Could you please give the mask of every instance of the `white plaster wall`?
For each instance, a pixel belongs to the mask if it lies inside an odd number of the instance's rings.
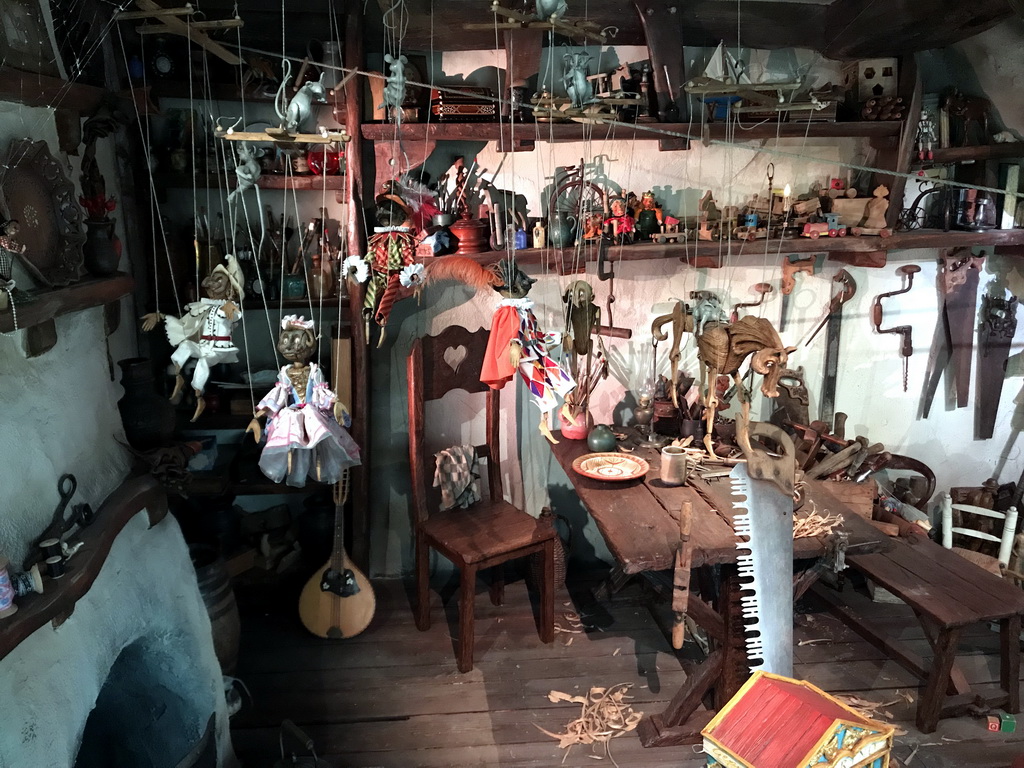
[[[940,391],[927,421],[918,417],[925,367],[937,317],[936,250],[890,253],[890,266],[880,270],[848,268],[859,289],[845,310],[836,409],[848,413],[848,435],[863,434],[893,451],[921,459],[936,472],[939,490],[951,485],[976,484],[995,474],[1003,482],[1017,479],[1024,464],[1016,440],[1023,418],[1014,415],[1014,400],[1022,387],[1012,376],[1005,384],[994,438],[974,441],[974,391],[968,408],[953,410]],[[694,145],[690,152],[659,153],[656,142],[635,141],[630,130],[620,128],[612,141],[597,127],[591,141],[573,144],[538,144],[535,151],[502,155],[490,144],[439,144],[434,160],[439,168],[460,153],[495,175],[495,184],[525,197],[532,217],[543,215],[546,191],[556,168],[584,161],[595,166],[613,185],[639,193],[651,188],[669,213],[688,212],[706,189],[713,189],[719,205],[742,204],[752,194],[765,192],[767,163],[774,163],[776,187],[791,183],[795,195],[842,172],[839,163],[871,163],[874,157],[865,143],[855,140],[798,140],[752,142],[732,147]],[[382,350],[373,351],[373,574],[409,572],[412,564],[409,518],[405,360],[413,338],[456,323],[470,329],[488,327],[498,296],[474,295],[466,288],[449,286],[426,289],[419,307],[411,300],[395,307]],[[772,244],[763,256],[733,260],[725,243],[726,267],[716,270],[694,270],[674,261],[624,262],[616,268],[614,324],[634,329],[633,340],[606,339],[615,378],[601,385],[592,401],[595,419],[621,424],[630,414],[621,404],[626,387],[635,388],[650,366],[650,322],[676,298],[686,299],[692,289],[715,290],[726,305],[755,298],[749,288],[761,280],[778,284],[778,265],[787,252]],[[575,558],[611,558],[536,428],[537,412],[517,383],[514,395],[509,384],[503,396],[506,441],[505,472],[513,478],[522,473],[522,490],[512,489],[511,498],[534,515],[547,500],[571,519],[578,535]],[[912,292],[886,304],[885,325],[912,324],[915,351],[909,366],[909,392],[903,393],[898,337],[875,335],[868,320],[873,296],[899,287],[895,266],[912,261],[922,267]],[[800,281],[791,299],[790,322],[782,340],[794,345],[814,323],[830,296],[831,278],[842,265],[821,262],[816,276]],[[549,269],[529,268],[538,281],[531,293],[541,325],[560,331],[562,291],[578,275],[558,277]],[[793,355],[792,364],[804,367],[814,414],[820,397],[825,333]],[[496,64],[491,52],[442,56],[441,70],[448,77],[470,79]],[[443,445],[461,441],[476,411],[451,409],[444,411]],[[598,304],[603,307],[608,285],[597,282],[592,264],[586,277],[594,285]],[[761,311],[774,322],[779,318],[780,300],[777,292]],[[683,367],[696,374],[695,350],[691,340],[684,351]],[[768,415],[757,393],[753,414]],[[659,362],[668,366],[663,347]],[[482,431],[482,417],[473,427]]]

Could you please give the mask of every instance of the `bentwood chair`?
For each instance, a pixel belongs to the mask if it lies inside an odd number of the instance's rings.
[[[429,582],[429,549],[433,549],[448,558],[460,570],[459,623],[457,661],[460,673],[473,669],[474,631],[474,602],[478,572],[489,567],[493,570],[490,591],[492,603],[499,606],[503,599],[503,564],[539,552],[543,562],[540,592],[539,636],[544,643],[551,643],[554,636],[554,551],[556,530],[503,500],[500,466],[499,393],[479,380],[487,342],[487,330],[472,332],[454,325],[436,336],[415,340],[408,362],[409,449],[415,522],[416,596],[416,625],[422,632],[430,627]],[[471,394],[484,393],[486,421],[484,444],[475,446],[478,457],[486,461],[488,497],[467,508],[440,511],[440,493],[432,487],[436,460],[426,446],[425,403],[440,399],[455,389]],[[431,446],[436,451],[449,446]]]

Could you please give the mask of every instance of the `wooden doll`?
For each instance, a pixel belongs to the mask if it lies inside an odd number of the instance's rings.
[[[196,421],[205,408],[203,394],[212,365],[237,362],[238,349],[232,340],[232,331],[242,317],[241,301],[244,297],[244,275],[235,257],[228,253],[225,264],[218,264],[201,283],[208,297],[186,305],[185,312],[181,317],[167,316],[159,312],[149,313],[141,318],[143,331],[152,331],[160,321],[164,321],[168,340],[176,349],[170,357],[175,367],[176,383],[170,399],[176,399],[185,384],[181,372],[188,359],[195,358],[196,364],[191,383],[197,398],[197,406],[191,421]]]
[[[284,481],[292,487],[304,487],[307,477],[315,481],[332,484],[339,482],[345,469],[360,464],[359,448],[345,429],[352,423],[347,411],[327,384],[318,365],[308,362],[317,348],[313,321],[291,315],[283,318],[277,347],[280,354],[292,363],[281,368],[276,386],[258,403],[258,408],[245,432],[252,432],[257,444],[261,438],[260,418],[267,416],[266,442],[258,465],[267,477],[277,483]]]
[[[480,380],[493,389],[500,389],[518,373],[525,382],[534,401],[542,412],[539,429],[550,442],[556,443],[548,425],[549,415],[556,406],[558,397],[563,398],[576,387],[573,377],[550,356],[548,350],[561,342],[557,335],[541,331],[533,311],[533,301],[525,297],[535,281],[507,260],[502,260],[498,268],[501,284],[494,287],[503,297],[493,318]],[[570,423],[576,423],[563,404],[563,414]]]

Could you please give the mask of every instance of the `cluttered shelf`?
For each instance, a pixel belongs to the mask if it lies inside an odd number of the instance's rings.
[[[675,138],[681,135],[700,139],[703,130],[710,139],[741,141],[780,138],[837,138],[852,137],[877,138],[898,136],[903,126],[901,121],[817,122],[764,122],[745,127],[722,122],[702,125],[699,121],[691,123],[626,123],[609,120],[598,124],[525,122],[512,124],[492,122],[404,124],[400,130],[392,123],[368,123],[361,126],[362,137],[369,140],[388,140],[400,135],[403,142],[434,140],[542,142],[560,142],[581,141],[592,138],[620,138],[625,140]]]
[[[130,276],[122,272],[110,277],[88,279],[63,287],[31,294],[31,301],[15,299],[13,313],[10,307],[0,311],[0,332],[6,333],[31,327],[65,314],[95,307],[117,301],[132,292],[136,281]]]
[[[940,164],[981,161],[992,159],[1003,159],[1024,158],[1024,142],[1008,142],[973,146],[938,148],[932,151],[933,156],[928,164]]]
[[[262,189],[285,189],[321,191],[326,190],[338,191],[344,189],[345,175],[299,175],[265,174],[258,177],[257,184]],[[216,189],[222,187],[233,188],[237,186],[237,177],[233,174],[226,176],[214,174],[198,174],[193,175],[181,174],[154,174],[154,184],[159,188],[172,188],[187,189],[195,187]]]
[[[979,232],[920,229],[915,231],[897,233],[885,238],[874,236],[812,239],[801,237],[789,239],[712,241],[665,243],[643,243],[611,248],[609,254],[611,260],[639,261],[678,258],[697,268],[716,268],[728,263],[735,265],[745,259],[761,264],[766,254],[771,257],[796,253],[860,254],[866,256],[894,251],[933,248],[950,248],[976,246],[1024,246],[1024,229],[998,230]],[[572,249],[530,249],[515,250],[516,262],[526,265],[552,263],[558,261],[568,262]],[[491,251],[470,256],[482,264],[489,264],[501,256],[500,252]],[[597,260],[597,250],[595,245],[586,260]],[[867,266],[884,266],[884,260],[879,264],[863,264]]]

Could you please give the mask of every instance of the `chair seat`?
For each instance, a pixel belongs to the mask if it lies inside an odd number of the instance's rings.
[[[1002,576],[998,558],[979,552],[955,546],[951,550],[966,560],[997,576]]]
[[[445,512],[434,512],[422,525],[422,532],[441,549],[456,553],[467,563],[478,563],[494,556],[541,543],[556,536],[556,530],[505,501],[482,501],[466,509],[456,509]]]

